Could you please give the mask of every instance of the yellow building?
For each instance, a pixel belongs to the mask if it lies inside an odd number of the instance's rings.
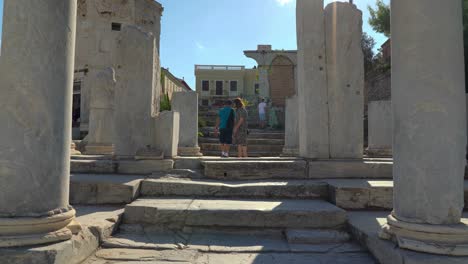
[[[199,96],[200,104],[204,106],[221,105],[223,101],[237,97],[250,98],[256,97],[258,93],[257,69],[247,69],[243,66],[215,65],[195,65],[196,86],[196,90]]]
[[[191,89],[185,81],[174,76],[169,70],[165,68],[161,68],[161,84],[162,88],[161,95],[168,95],[170,100],[171,99],[174,92],[187,91],[191,91]]]

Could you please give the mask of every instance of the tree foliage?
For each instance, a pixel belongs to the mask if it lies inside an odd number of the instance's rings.
[[[391,32],[390,31],[390,6],[384,3],[383,0],[377,0],[376,4],[376,8],[374,10],[371,6],[367,6],[370,13],[370,17],[368,21],[370,25],[376,32],[383,33],[385,36],[390,37]]]
[[[361,44],[364,55],[364,59],[365,71],[366,74],[370,72],[371,71],[373,67],[374,57],[374,52],[373,50],[375,45],[375,41],[371,36],[364,32],[362,36]]]

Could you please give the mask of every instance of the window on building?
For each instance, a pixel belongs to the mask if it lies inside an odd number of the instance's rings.
[[[216,95],[223,95],[223,81],[216,81]]]
[[[122,25],[121,23],[112,23],[112,31],[121,31]]]
[[[259,84],[255,84],[254,89],[255,94],[258,95],[259,93]]]
[[[237,92],[238,88],[238,82],[236,81],[230,81],[230,91],[233,92]]]
[[[202,106],[208,106],[209,104],[209,100],[205,99],[203,99],[202,102]]]
[[[208,91],[210,90],[209,87],[210,89],[209,85],[209,81],[205,80],[203,80],[202,83],[202,91]]]

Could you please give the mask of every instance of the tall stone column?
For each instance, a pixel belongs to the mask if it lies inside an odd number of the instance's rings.
[[[361,44],[362,40],[362,13],[355,5],[342,2],[333,2],[325,7],[325,23],[327,70],[328,102],[329,116],[329,131],[330,153],[331,158],[360,159],[363,157],[364,129],[364,57]]]
[[[114,97],[116,83],[115,76],[115,72],[113,68],[108,68],[96,73],[94,71],[89,78],[93,84],[90,99],[90,109],[88,143],[86,146],[86,154],[94,155],[99,154],[105,154],[112,155],[114,151],[114,105],[115,95]]]
[[[298,99],[297,95],[291,97],[286,99],[285,116],[285,145],[283,149],[283,156],[299,156],[299,130],[298,125],[299,127],[298,118]]]
[[[297,70],[298,92],[299,140],[300,156],[307,158],[330,158],[329,139],[329,123],[327,89],[326,55],[325,48],[325,32],[324,19],[323,0],[297,0],[297,15],[298,61]]]
[[[76,0],[4,0],[4,7],[2,54],[0,58],[0,145],[0,247],[7,247],[40,244],[70,239],[72,234],[67,227],[74,219],[75,212],[69,205],[69,187],[72,95],[76,18]]]
[[[178,145],[178,154],[181,156],[201,156],[200,149],[198,145],[198,94],[195,92],[174,92],[172,99],[172,110],[180,113],[180,131]]]
[[[388,224],[382,233],[383,238],[393,238],[401,248],[431,253],[449,255],[468,255],[468,225],[460,221],[464,203],[463,196],[466,142],[466,108],[464,83],[463,34],[461,1],[417,0],[391,0],[392,18],[392,85],[394,174],[394,210],[388,218]]]
[[[270,97],[270,93],[269,80],[268,66],[260,66],[259,64],[259,70],[258,68],[259,76],[259,93],[260,97],[264,98],[268,98]]]

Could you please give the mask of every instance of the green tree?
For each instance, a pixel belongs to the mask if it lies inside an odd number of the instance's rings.
[[[381,0],[377,0],[376,4],[376,8],[374,10],[371,6],[367,6],[370,13],[370,17],[368,21],[370,25],[376,32],[383,33],[385,36],[390,37],[390,6],[386,4]]]
[[[361,43],[364,55],[364,59],[365,71],[366,75],[372,70],[374,61],[374,51],[373,51],[375,44],[376,44],[374,39],[369,35],[365,32],[364,32],[362,36],[362,40]]]

